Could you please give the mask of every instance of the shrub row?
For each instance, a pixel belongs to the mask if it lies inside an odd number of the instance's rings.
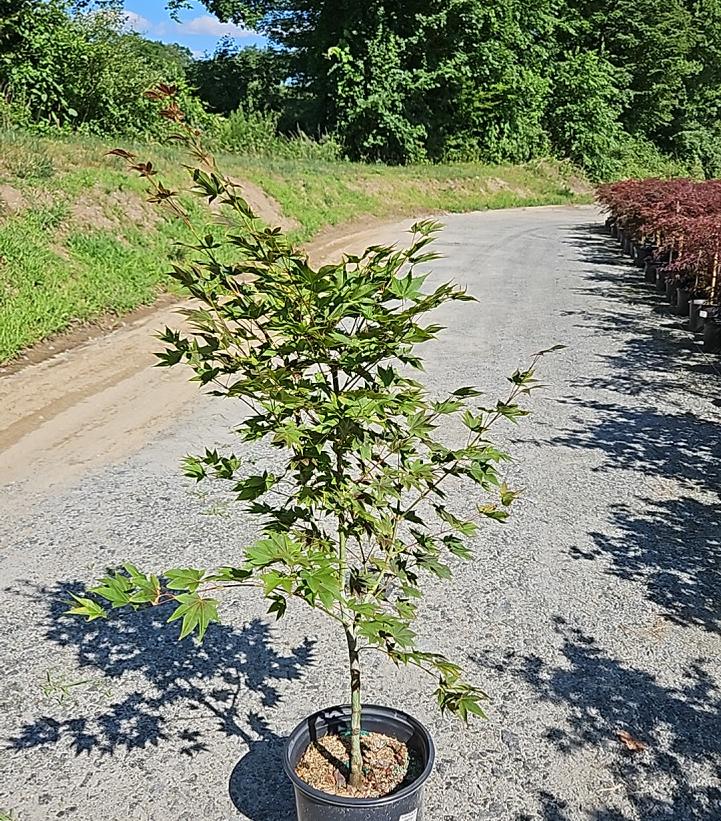
[[[721,252],[721,180],[696,181],[682,178],[666,180],[659,179],[627,180],[598,186],[597,198],[609,213],[609,225],[614,225],[636,248],[637,255],[656,264],[676,287],[688,290],[694,298],[702,298],[718,306],[721,295],[719,276],[719,264]]]

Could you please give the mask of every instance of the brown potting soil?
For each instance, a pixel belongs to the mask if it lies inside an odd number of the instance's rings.
[[[365,733],[360,740],[364,763],[364,779],[361,788],[353,788],[348,784],[350,749],[350,737],[330,734],[310,744],[296,766],[296,774],[312,787],[328,794],[359,798],[378,798],[389,794],[419,776],[419,763],[403,742],[380,733]]]

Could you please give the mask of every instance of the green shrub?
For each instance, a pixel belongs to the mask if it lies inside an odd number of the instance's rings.
[[[329,136],[315,140],[300,132],[290,136],[278,134],[277,129],[280,115],[276,112],[263,112],[248,110],[240,107],[226,118],[218,118],[218,130],[215,137],[216,144],[224,151],[251,156],[263,156],[287,159],[311,159],[333,161],[341,158],[341,149],[336,139]]]
[[[188,75],[200,98],[213,112],[230,115],[241,106],[256,111],[281,111],[290,91],[286,81],[289,75],[288,56],[274,49],[253,47],[236,48],[230,40],[222,41],[212,56],[193,61],[188,68]]]
[[[567,55],[554,66],[550,97],[545,120],[547,131],[557,154],[584,168],[594,179],[606,179],[619,172],[617,157],[623,133],[618,121],[622,106],[618,102],[619,92],[615,82],[614,67],[606,60],[592,51]]]
[[[450,579],[455,562],[474,558],[469,540],[483,525],[506,520],[517,493],[500,480],[500,469],[509,456],[494,446],[489,433],[499,421],[517,422],[528,413],[518,402],[538,386],[532,367],[514,372],[507,397],[487,406],[477,404],[481,391],[469,385],[437,396],[412,376],[424,368],[417,346],[435,339],[444,328],[429,321],[429,315],[443,304],[474,299],[451,282],[425,288],[428,275],[415,268],[438,257],[428,248],[440,226],[428,220],[414,225],[408,248],[371,246],[362,254],[316,270],[282,234],[263,228],[231,179],[222,175],[191,132],[190,149],[203,166],[190,170],[196,194],[224,206],[239,226],[224,242],[211,235],[196,238],[192,262],[174,266],[173,275],[197,304],[185,313],[190,331],[165,330],[161,337],[166,349],[158,355],[162,366],[190,365],[196,380],[214,394],[251,408],[235,431],[239,455],[209,449],[184,461],[186,477],[227,481],[229,491],[262,528],[260,539],[242,548],[233,545],[227,565],[217,568],[171,567],[159,575],[143,573],[131,564],[110,572],[84,596],[74,595],[69,612],[91,620],[106,617],[111,609],[168,606],[168,623],[179,621],[179,639],[196,634],[201,641],[210,624],[220,621],[216,591],[241,586],[255,589],[268,600],[268,613],[282,619],[290,602],[302,603],[333,621],[348,647],[345,663],[351,703],[349,784],[359,788],[365,779],[361,744],[362,696],[368,650],[383,654],[399,667],[416,667],[430,675],[439,707],[464,719],[483,714],[484,692],[464,678],[461,666],[420,644],[413,629],[425,583]],[[149,181],[149,192],[182,219],[188,216],[173,194],[127,152],[115,151]],[[277,451],[279,470],[257,472],[241,458],[246,443],[262,441]],[[468,489],[462,503],[453,504],[442,488],[450,484]],[[228,264],[220,263],[215,252],[224,245],[232,253]],[[454,420],[464,435],[453,441]]]
[[[177,47],[150,44],[137,34],[123,32],[123,17],[115,11],[106,10],[71,15],[66,0],[29,0],[8,23],[12,37],[5,32],[6,43],[0,54],[0,87],[5,88],[9,99],[20,101],[23,122],[39,129],[58,128],[96,134],[160,135],[162,121],[155,106],[142,95],[145,90],[162,82],[176,85],[191,122],[212,131],[213,123],[191,92],[185,77],[182,56]],[[18,114],[7,110],[9,103],[5,102],[0,112],[5,111],[4,119],[18,122]]]
[[[613,171],[607,175],[607,179],[626,178],[695,176],[704,176],[701,167],[664,154],[659,149],[653,142],[640,136],[633,136],[622,134],[613,156]]]

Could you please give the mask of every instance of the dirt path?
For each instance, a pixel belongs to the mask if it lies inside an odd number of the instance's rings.
[[[157,310],[141,312],[140,317],[117,329],[0,378],[0,485],[19,485],[29,480],[34,492],[39,492],[134,452],[161,430],[198,392],[197,385],[188,382],[186,373],[177,369],[156,369],[154,353],[159,347],[153,335],[165,326],[179,326],[177,311],[184,303],[166,304]],[[369,222],[335,228],[323,233],[307,249],[312,260],[321,263],[338,258],[343,251],[358,252],[371,243],[395,242],[412,221],[399,222]]]

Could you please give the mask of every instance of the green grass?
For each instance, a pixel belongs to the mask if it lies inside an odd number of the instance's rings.
[[[0,362],[7,361],[23,349],[78,322],[86,322],[109,313],[119,315],[154,300],[171,285],[165,274],[169,259],[185,252],[177,243],[190,240],[188,228],[161,216],[145,200],[142,181],[126,172],[121,161],[104,155],[111,145],[95,139],[41,139],[14,132],[0,136]],[[545,161],[521,166],[485,166],[477,164],[431,165],[400,168],[311,160],[245,158],[229,155],[218,157],[222,168],[236,179],[252,181],[275,199],[284,216],[296,223],[289,232],[295,241],[306,242],[324,228],[369,216],[383,218],[426,213],[589,201],[588,188],[567,167]],[[130,147],[144,159],[152,159],[165,183],[175,188],[188,184],[182,165],[184,157],[177,149],[156,145]],[[188,198],[194,221],[205,231],[223,231],[199,199]]]

